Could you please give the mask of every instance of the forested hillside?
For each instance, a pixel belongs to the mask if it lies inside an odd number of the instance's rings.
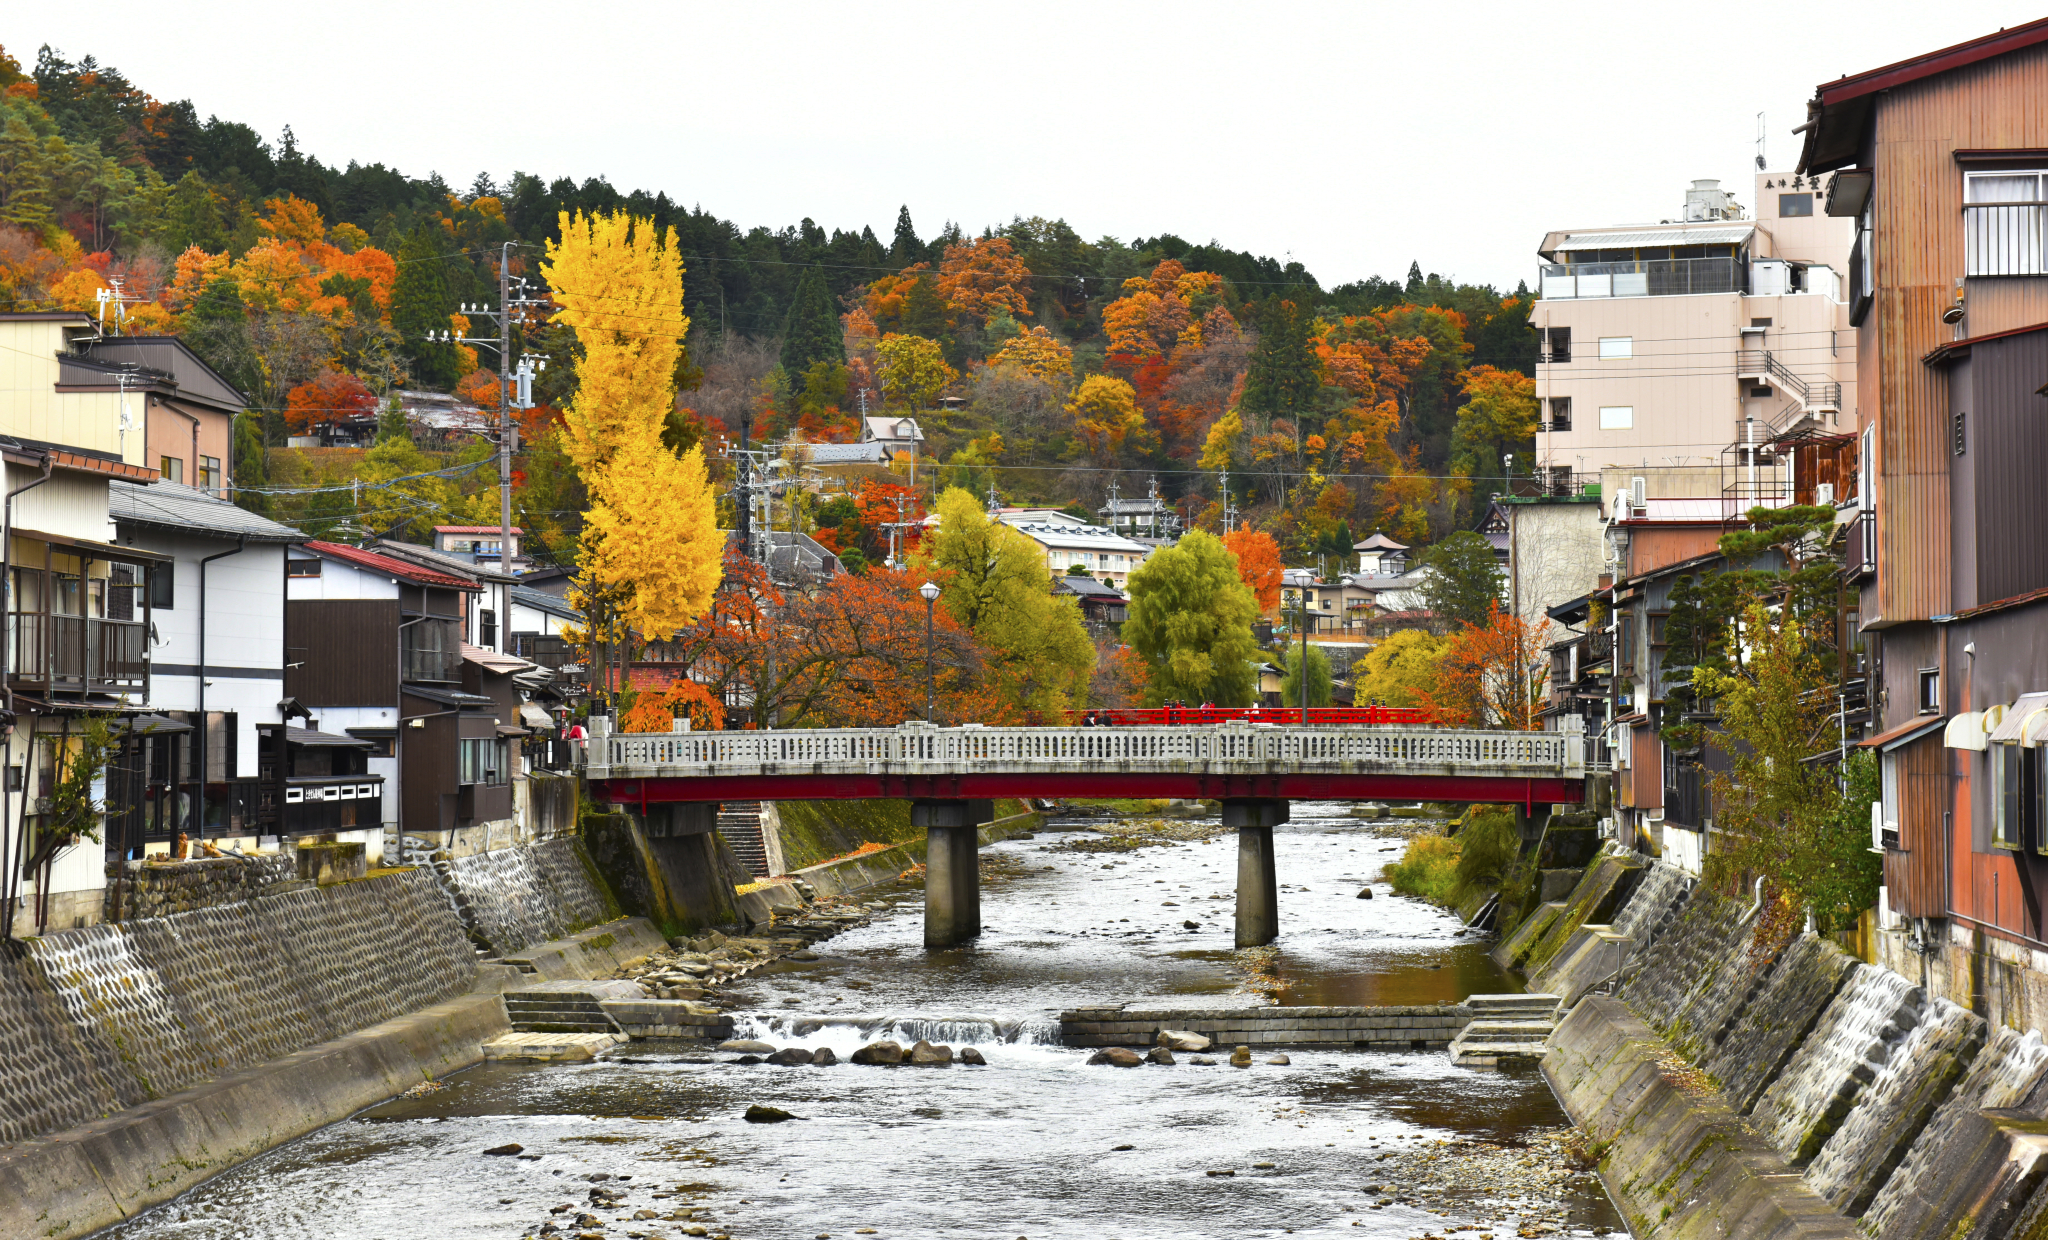
[[[496,303],[501,244],[516,240],[511,272],[539,285],[540,248],[559,237],[564,213],[627,212],[668,233],[683,257],[688,336],[670,445],[733,437],[746,413],[755,439],[857,439],[862,409],[914,412],[942,468],[918,476],[1026,502],[1099,504],[1110,483],[1138,495],[1152,476],[1197,524],[1216,525],[1224,470],[1247,519],[1272,531],[1291,558],[1376,529],[1419,543],[1468,525],[1510,452],[1526,465],[1536,422],[1528,293],[1452,283],[1412,265],[1404,280],[1370,279],[1326,287],[1302,266],[1174,236],[1088,240],[1062,218],[939,227],[926,239],[907,206],[882,231],[851,221],[743,227],[679,199],[716,185],[622,191],[604,180],[480,174],[463,187],[378,164],[333,166],[300,149],[288,128],[274,141],[186,102],[162,103],[112,68],[43,49],[30,67],[0,51],[0,309],[96,309],[101,290],[117,286],[128,332],[179,332],[251,398],[235,466],[244,502],[319,530],[409,533],[447,517],[496,520],[489,469],[422,479],[412,475],[484,459],[482,444],[426,451],[394,425],[367,451],[284,449],[284,440],[344,413],[376,410],[392,390],[430,388],[495,406],[495,357],[427,337],[464,326],[462,303]],[[585,502],[553,427],[572,367],[546,371],[522,438],[518,494],[521,518],[567,548]],[[873,503],[805,515],[825,523],[827,540],[874,549]],[[539,311],[519,347],[565,361],[574,337],[545,325]],[[358,480],[365,488],[291,494]],[[794,204],[831,219],[831,203]]]

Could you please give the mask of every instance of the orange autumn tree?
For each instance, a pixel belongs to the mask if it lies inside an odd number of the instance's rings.
[[[1465,625],[1447,639],[1437,660],[1435,688],[1415,690],[1434,722],[1441,726],[1532,731],[1540,730],[1549,667],[1548,648],[1553,623],[1547,619],[1534,626],[1500,607],[1497,601],[1491,603],[1485,625]]]
[[[935,288],[954,313],[973,317],[979,324],[1004,311],[1013,316],[1029,316],[1028,299],[1031,273],[1008,239],[996,237],[947,246],[942,260]]]
[[[326,368],[313,379],[291,389],[287,394],[284,418],[293,435],[310,435],[320,425],[346,419],[360,419],[372,416],[377,401],[369,388],[355,375]]]
[[[666,733],[671,731],[677,718],[689,717],[692,730],[718,730],[723,728],[726,714],[723,704],[702,685],[686,677],[678,677],[664,688],[644,689],[637,694],[632,706],[620,715],[620,731],[632,733]]]
[[[1240,578],[1254,593],[1261,613],[1271,615],[1277,611],[1284,572],[1278,543],[1271,535],[1263,531],[1241,527],[1223,535],[1223,544],[1235,557]]]

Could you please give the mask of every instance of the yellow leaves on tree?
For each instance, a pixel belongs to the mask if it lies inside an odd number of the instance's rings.
[[[257,226],[268,235],[281,241],[315,244],[324,242],[328,236],[318,206],[287,192],[284,198],[269,200],[266,204],[267,214],[257,220]]]
[[[679,458],[660,442],[674,399],[674,374],[689,320],[683,313],[682,260],[669,231],[623,213],[586,215],[561,215],[561,242],[549,242],[543,272],[559,307],[553,319],[575,329],[583,354],[576,364],[578,391],[563,415],[562,448],[583,475],[593,500],[584,531],[582,563],[588,584],[605,594],[623,621],[646,636],[668,637],[707,609],[720,579],[723,545],[700,444]]]
[[[1235,556],[1240,579],[1252,590],[1262,614],[1274,614],[1279,604],[1283,575],[1283,566],[1278,542],[1267,532],[1241,527],[1224,535],[1221,542]]]
[[[1202,347],[1205,328],[1203,316],[1219,309],[1223,284],[1221,277],[1211,272],[1187,272],[1178,261],[1168,260],[1157,265],[1150,277],[1133,277],[1123,282],[1123,296],[1104,309],[1103,324],[1112,358],[1120,365],[1132,366],[1181,346]]]
[[[1001,310],[1016,316],[1029,316],[1027,295],[1031,272],[1006,238],[996,237],[947,246],[937,281],[937,291],[947,302],[950,309],[984,322]]]
[[[1209,428],[1198,463],[1204,470],[1223,470],[1229,468],[1234,450],[1245,429],[1241,414],[1233,406]]]
[[[1043,326],[1037,326],[1011,338],[990,361],[990,365],[1005,365],[1014,366],[1042,380],[1062,384],[1072,377],[1073,350],[1055,337]]]
[[[1135,391],[1129,383],[1112,376],[1097,374],[1084,379],[1064,408],[1073,419],[1076,430],[1092,454],[1103,461],[1113,461],[1116,453],[1128,438],[1147,432],[1144,416],[1137,404]]]
[[[939,344],[927,338],[893,334],[884,337],[877,347],[880,366],[880,380],[885,402],[892,407],[916,410],[930,407],[940,392],[958,375],[945,361]]]

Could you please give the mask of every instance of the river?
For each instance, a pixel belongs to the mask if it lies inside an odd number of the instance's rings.
[[[1594,1179],[1560,1169],[1549,1137],[1567,1122],[1535,1072],[1454,1069],[1443,1052],[1289,1051],[1286,1066],[1175,1065],[1112,1069],[1052,1043],[1059,1009],[1115,1002],[1154,1007],[1438,1002],[1513,988],[1452,916],[1387,892],[1380,870],[1401,852],[1397,834],[1336,804],[1304,804],[1276,835],[1282,936],[1272,949],[1231,948],[1235,834],[1118,850],[1072,821],[983,851],[983,935],[970,948],[926,953],[916,889],[878,893],[873,920],[819,945],[817,962],[778,962],[739,981],[741,1035],[848,1054],[874,1036],[976,1044],[988,1067],[736,1066],[731,1055],[662,1053],[641,1042],[588,1065],[485,1065],[451,1077],[434,1092],[385,1104],[263,1156],[105,1234],[123,1240],[516,1240],[521,1237],[730,1235],[745,1240],[828,1236],[1041,1238],[1274,1236],[1593,1235],[1623,1226]],[[740,1120],[750,1103],[784,1108],[801,1119],[767,1126]],[[589,1201],[593,1183],[625,1194],[602,1210]],[[483,1149],[519,1143],[522,1157],[483,1157]],[[573,1223],[587,1209],[603,1219],[603,1231]],[[1444,1186],[1428,1194],[1410,1184],[1433,1175]]]

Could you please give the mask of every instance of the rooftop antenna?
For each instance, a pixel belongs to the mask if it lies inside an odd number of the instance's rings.
[[[1756,144],[1757,152],[1755,158],[1756,167],[1760,171],[1765,170],[1767,166],[1765,147],[1766,130],[1765,125],[1765,113],[1761,111],[1757,115],[1757,129]]]
[[[1120,514],[1118,510],[1119,488],[1115,475],[1113,475],[1108,485],[1108,502],[1106,507],[1108,518],[1107,526],[1114,531],[1119,527],[1119,520]]]

